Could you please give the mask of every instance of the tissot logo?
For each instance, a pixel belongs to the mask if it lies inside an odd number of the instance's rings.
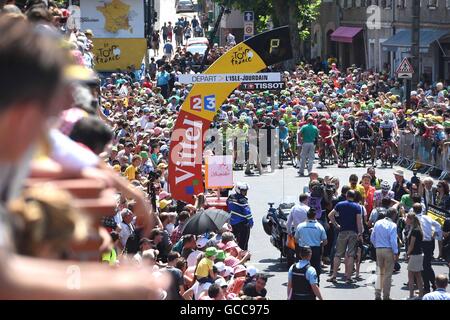
[[[232,65],[239,65],[245,63],[251,62],[253,57],[253,53],[250,49],[246,49],[240,48],[232,55],[232,57],[231,61]]]

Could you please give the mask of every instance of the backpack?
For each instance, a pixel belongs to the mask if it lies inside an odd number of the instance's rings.
[[[376,208],[376,211],[378,215],[377,217],[377,221],[378,221],[382,219],[386,218],[387,210],[386,208]]]

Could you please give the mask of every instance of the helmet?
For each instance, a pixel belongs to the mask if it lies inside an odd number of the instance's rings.
[[[384,121],[389,121],[390,119],[390,115],[386,113],[386,115],[385,113],[383,117]]]
[[[345,126],[349,126],[350,124],[350,122],[348,121],[344,121],[343,124]]]
[[[280,126],[285,126],[286,124],[287,123],[283,120],[282,119],[279,123]]]
[[[382,191],[389,191],[391,189],[390,185],[388,181],[382,181],[380,186],[381,186]]]
[[[235,189],[237,193],[241,193],[241,191],[248,190],[249,188],[248,184],[244,182],[237,182],[235,188]]]

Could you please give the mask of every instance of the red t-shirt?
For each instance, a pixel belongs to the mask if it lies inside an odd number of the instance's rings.
[[[324,139],[329,136],[331,135],[332,131],[331,127],[327,124],[325,125],[322,124],[318,126],[320,137]],[[329,140],[330,138],[326,139]]]

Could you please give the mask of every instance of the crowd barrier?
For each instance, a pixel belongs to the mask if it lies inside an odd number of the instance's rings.
[[[400,131],[399,136],[399,156],[397,164],[405,167],[411,170],[418,167],[425,168],[424,174],[430,174],[432,171],[437,170],[442,171],[439,179],[443,179],[450,175],[450,145],[445,145],[441,147],[435,142],[433,138],[425,138],[419,135],[414,135],[413,133],[405,131]]]

